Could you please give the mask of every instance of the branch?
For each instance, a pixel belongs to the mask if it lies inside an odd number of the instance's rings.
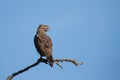
[[[17,75],[22,73],[28,70],[33,67],[37,66],[40,62],[46,63],[47,65],[48,60],[41,58],[39,59],[33,64],[21,70],[19,70],[19,71],[14,73],[9,76],[8,77],[6,80],[12,80],[13,77],[17,76]]]
[[[55,64],[57,62],[64,62],[64,61],[68,62],[72,62],[75,66],[82,65],[83,63],[84,62],[79,63],[75,60],[69,59],[58,59],[54,60]]]
[[[19,71],[14,73],[9,76],[8,76],[6,80],[11,80],[16,76],[30,69],[31,68],[36,66],[41,62],[48,64],[48,60],[46,59],[41,58],[39,59],[33,64],[29,66],[28,66],[25,68],[21,70],[19,70]],[[84,64],[82,63],[84,62],[78,63],[77,61],[69,59],[55,59],[54,62],[55,63],[62,69],[64,68],[62,66],[57,63],[60,62],[64,62],[62,61],[71,62],[76,66]]]

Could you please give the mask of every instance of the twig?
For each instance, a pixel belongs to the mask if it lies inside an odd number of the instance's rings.
[[[30,69],[31,68],[36,66],[41,62],[48,64],[48,60],[46,59],[41,58],[39,59],[33,64],[29,66],[28,66],[25,68],[21,70],[19,70],[19,71],[14,73],[9,76],[8,76],[6,80],[11,80],[16,76]],[[79,64],[77,61],[69,59],[55,59],[54,62],[55,63],[62,69],[64,68],[62,66],[57,63],[60,62],[64,62],[62,61],[71,62],[76,66],[80,65]],[[81,66],[81,63],[80,64]],[[83,63],[82,62],[82,64],[83,64]]]
[[[71,62],[76,66],[84,64],[83,62],[78,63],[76,60],[70,59],[55,59],[54,62],[62,69],[64,68],[57,62],[65,62],[63,61],[67,62]]]
[[[79,64],[77,61],[70,59],[57,59],[53,61],[58,62],[62,62],[66,61],[67,62],[71,62],[76,66],[80,65]]]

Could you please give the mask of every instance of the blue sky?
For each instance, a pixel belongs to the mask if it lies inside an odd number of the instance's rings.
[[[46,24],[50,26],[51,30],[47,34],[52,38],[53,44],[53,56],[56,60],[56,58],[68,58],[75,59],[79,62],[84,61],[84,65],[76,67],[70,63],[60,63],[64,68],[62,71],[58,66],[54,65],[54,68],[51,68],[47,65],[42,63],[26,72],[23,73],[15,77],[14,80],[51,80],[88,80],[120,80],[120,35],[120,1],[118,0],[59,0],[61,1],[53,0],[18,0],[20,1],[13,0],[0,0],[0,34],[1,38],[0,43],[0,80],[5,80],[7,76],[29,65],[34,63],[39,57],[35,49],[33,41],[34,36],[37,28],[39,24]]]

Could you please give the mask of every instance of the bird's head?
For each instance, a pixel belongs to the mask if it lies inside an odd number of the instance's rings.
[[[39,24],[38,30],[43,30],[45,32],[49,31],[49,27],[50,26],[41,24],[40,26]]]

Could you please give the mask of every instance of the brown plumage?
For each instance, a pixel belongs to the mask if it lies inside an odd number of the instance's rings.
[[[52,41],[50,37],[46,35],[47,30],[48,32],[49,27],[46,25],[40,25],[37,30],[36,34],[34,38],[34,42],[36,49],[40,55],[41,59],[44,55],[46,57],[51,67],[53,67],[53,63],[54,63],[52,55]]]

